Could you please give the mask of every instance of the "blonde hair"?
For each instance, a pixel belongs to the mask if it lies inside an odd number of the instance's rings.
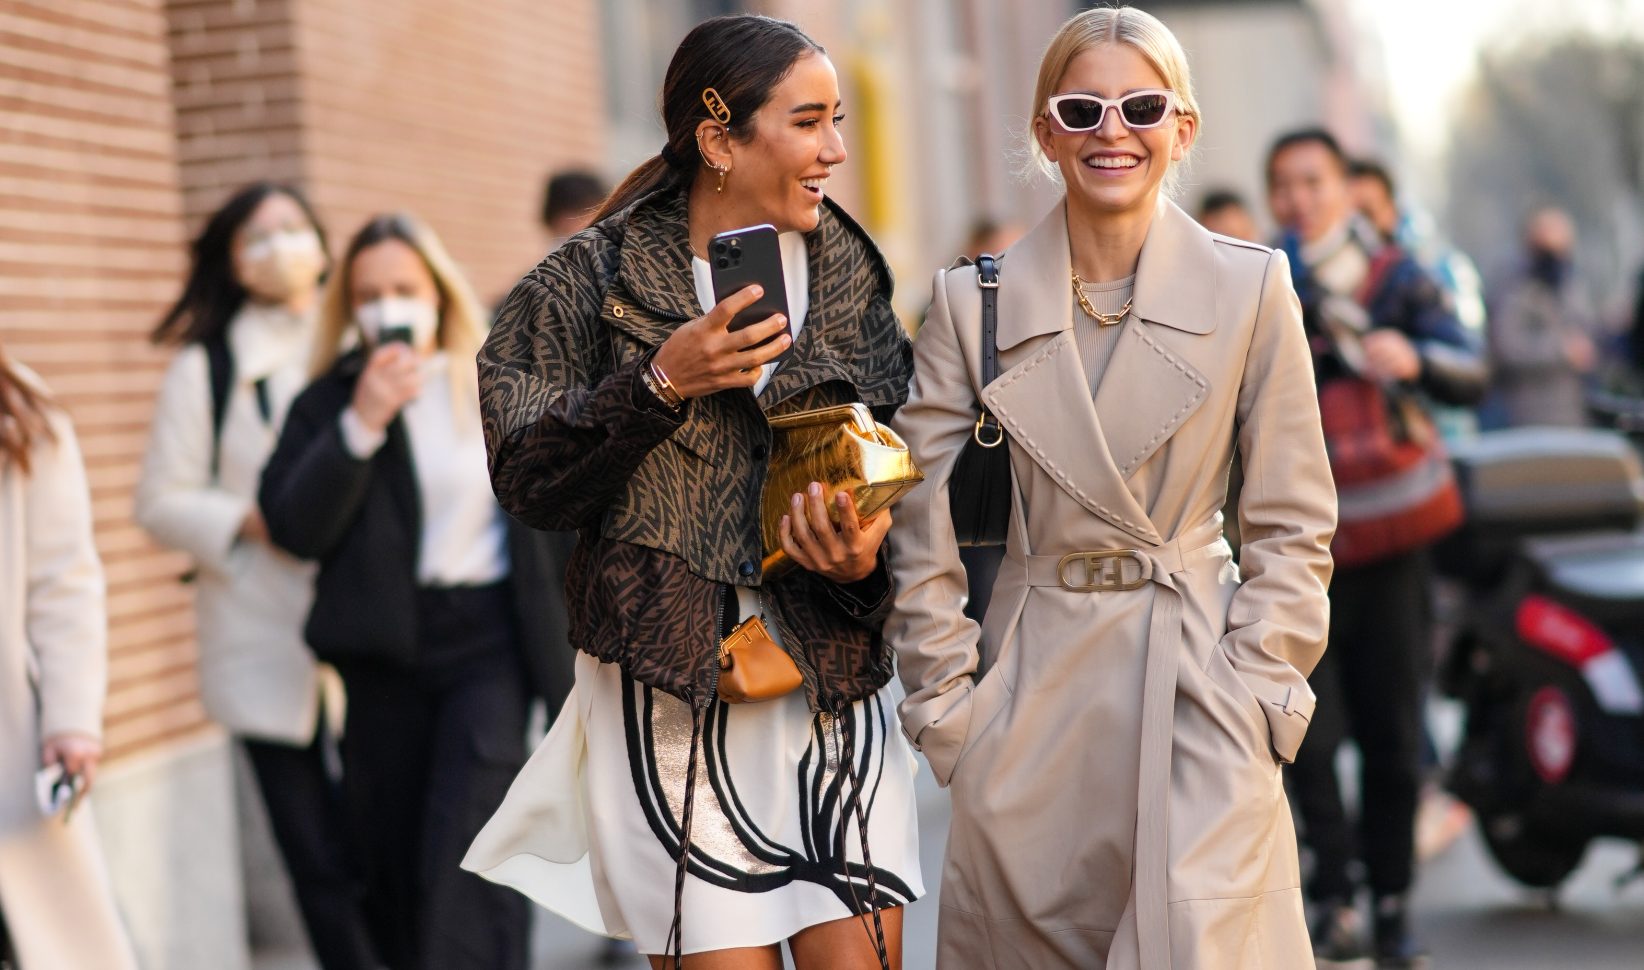
[[[1047,103],[1075,58],[1087,51],[1106,44],[1122,44],[1136,50],[1160,76],[1179,100],[1178,114],[1193,119],[1196,130],[1202,123],[1185,51],[1173,33],[1153,15],[1132,6],[1091,8],[1075,15],[1062,25],[1046,47],[1038,73],[1028,133],[1030,157],[1037,167],[1054,179],[1059,178],[1059,170],[1044,154],[1037,138],[1033,121],[1044,114]],[[1167,188],[1173,189],[1178,167],[1173,165],[1166,182]]]
[[[432,229],[411,214],[400,212],[375,216],[353,237],[330,278],[319,312],[311,370],[313,378],[328,372],[345,350],[360,343],[361,337],[355,322],[351,296],[353,264],[358,255],[367,248],[393,239],[404,243],[419,255],[434,281],[440,297],[437,343],[449,355],[453,398],[460,411],[478,410],[477,354],[489,331],[485,312],[469,284]]]

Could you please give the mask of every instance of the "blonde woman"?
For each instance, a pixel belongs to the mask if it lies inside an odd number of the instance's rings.
[[[36,789],[37,773],[47,767],[78,776],[89,791],[102,756],[102,722],[107,673],[104,579],[93,537],[91,503],[82,459],[71,424],[32,372],[10,361],[0,345],[0,965],[26,970],[93,967],[103,970],[136,970],[137,963],[117,912],[90,808],[84,804],[44,814]]]
[[[367,917],[387,967],[506,970],[527,965],[527,910],[523,898],[459,869],[461,857],[525,760],[528,661],[552,659],[554,632],[542,609],[556,585],[544,547],[500,510],[490,488],[477,404],[475,354],[484,336],[483,318],[472,292],[430,230],[407,215],[376,217],[353,237],[320,308],[313,384],[296,399],[263,478],[260,501],[270,537],[290,553],[319,563],[306,640],[342,676],[350,698],[343,752],[345,798],[363,863]],[[551,683],[538,691],[563,696]]]
[[[913,390],[895,422],[929,477],[901,506],[891,540],[898,599],[887,627],[907,690],[902,724],[952,793],[953,819],[941,898],[939,966],[1193,970],[1313,967],[1299,886],[1296,844],[1279,774],[1304,734],[1312,703],[1305,678],[1324,648],[1334,498],[1300,313],[1283,254],[1207,232],[1165,196],[1166,185],[1191,148],[1201,122],[1182,48],[1161,22],[1133,8],[1100,8],[1076,15],[1053,37],[1042,63],[1033,105],[1033,148],[1064,185],[1066,197],[999,263],[997,379],[981,388],[979,274],[969,267],[937,274],[934,307],[917,341]],[[950,476],[985,406],[1007,436],[1016,507],[1004,561],[981,627],[963,617],[966,583],[949,512]],[[1235,444],[1244,459],[1242,583],[1222,534],[1221,510]]]

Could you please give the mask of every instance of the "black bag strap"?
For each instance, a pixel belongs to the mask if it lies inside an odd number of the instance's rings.
[[[977,279],[982,301],[981,385],[983,389],[999,377],[997,333],[997,299],[999,284],[998,262],[993,255],[983,253],[977,260]],[[978,391],[979,418],[974,434],[977,443],[989,447],[996,446],[1003,438],[1002,429],[981,398]],[[992,434],[985,434],[990,428]]]
[[[207,358],[211,399],[212,433],[212,445],[210,467],[212,482],[220,479],[221,441],[229,400],[229,394],[234,378],[234,362],[225,334],[220,333],[206,339],[203,343]]]
[[[212,430],[212,446],[210,468],[213,483],[220,480],[221,444],[235,373],[234,360],[225,334],[220,333],[205,340],[203,344],[207,357],[211,404]],[[272,404],[267,377],[257,380],[254,387],[258,409],[265,424],[273,424]]]

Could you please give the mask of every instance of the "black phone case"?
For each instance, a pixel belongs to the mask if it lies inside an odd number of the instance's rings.
[[[772,226],[765,224],[718,234],[710,240],[708,258],[716,303],[756,282],[763,287],[763,295],[754,303],[737,314],[727,328],[736,331],[762,321],[774,314],[789,314],[778,232]],[[784,360],[791,351],[791,347],[775,360]],[[762,346],[777,338],[773,337],[758,344]]]

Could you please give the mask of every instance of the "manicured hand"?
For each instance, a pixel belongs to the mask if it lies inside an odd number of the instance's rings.
[[[889,510],[880,512],[865,523],[859,521],[854,501],[848,493],[840,492],[834,500],[840,516],[836,526],[829,515],[821,484],[812,482],[806,492],[792,495],[790,513],[782,518],[780,532],[783,550],[801,566],[838,583],[852,583],[867,578],[876,567],[878,551],[892,525]]]
[[[686,399],[704,396],[726,389],[753,386],[759,380],[761,367],[785,351],[792,341],[786,316],[778,314],[733,333],[727,328],[736,314],[759,299],[764,290],[756,284],[744,288],[720,301],[710,313],[682,325],[658,349],[653,361],[677,391]],[[755,345],[773,336],[778,337],[768,345],[754,349]]]

